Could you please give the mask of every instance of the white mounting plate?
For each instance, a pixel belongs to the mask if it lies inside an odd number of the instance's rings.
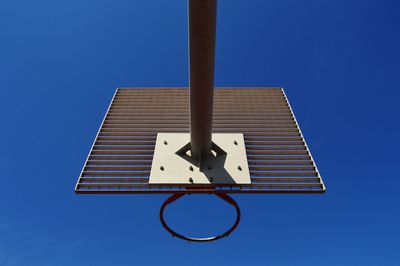
[[[182,156],[175,153],[190,142],[190,133],[158,133],[155,148],[149,182],[151,184],[181,184],[194,185],[205,184],[209,185],[226,184],[251,184],[250,174],[249,171],[243,134],[239,133],[232,134],[230,133],[216,133],[212,134],[212,140],[217,146],[223,150],[226,154],[213,157],[204,163],[203,172],[200,171],[198,167],[186,159],[191,156]]]

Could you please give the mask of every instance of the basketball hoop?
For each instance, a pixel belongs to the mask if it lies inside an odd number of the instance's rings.
[[[226,194],[222,193],[214,193],[214,195],[220,198],[228,203],[234,207],[236,211],[236,218],[234,224],[225,232],[221,234],[216,235],[216,236],[201,238],[190,237],[182,235],[171,229],[164,219],[164,211],[166,207],[175,201],[184,196],[189,194],[180,193],[182,194],[174,194],[165,200],[160,209],[160,213],[159,214],[162,225],[173,237],[179,238],[183,240],[194,242],[209,242],[217,240],[228,236],[236,229],[240,222],[241,214],[239,206],[234,199]]]
[[[189,34],[190,88],[117,88],[75,187],[75,192],[81,194],[173,194],[162,204],[159,215],[162,225],[171,235],[184,240],[198,242],[210,242],[226,237],[236,229],[240,221],[240,207],[228,194],[303,193],[325,193],[325,187],[315,163],[307,146],[283,88],[214,88],[214,63],[216,20],[216,0],[189,0]],[[214,194],[234,207],[237,215],[234,224],[224,233],[211,237],[199,238],[184,236],[171,229],[164,219],[165,207],[187,194]]]

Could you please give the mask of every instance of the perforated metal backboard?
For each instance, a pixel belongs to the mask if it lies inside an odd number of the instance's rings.
[[[185,88],[123,88],[116,91],[78,180],[75,191],[81,193],[198,193],[222,192],[227,193],[321,193],[325,191],[324,185],[302,135],[283,89],[279,88],[215,88],[214,93],[214,106],[213,133],[243,133],[251,184],[159,184],[149,183],[149,179],[155,146],[158,133],[189,133],[189,90]]]

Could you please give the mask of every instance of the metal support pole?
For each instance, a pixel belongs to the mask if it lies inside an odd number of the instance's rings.
[[[188,0],[189,10],[189,53],[190,93],[190,130],[191,154],[201,167],[203,159],[207,158],[211,152],[211,143],[213,107],[214,72],[215,50],[216,20],[217,0]]]

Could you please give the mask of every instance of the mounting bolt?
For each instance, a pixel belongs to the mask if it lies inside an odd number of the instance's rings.
[[[235,139],[234,144],[234,145],[238,145],[238,143]]]
[[[242,170],[241,166],[239,166],[236,168],[240,171],[242,171]]]
[[[210,177],[208,178],[210,182],[213,182],[213,177]]]
[[[160,170],[163,171],[164,171],[164,167],[162,166],[160,166]]]
[[[166,141],[163,142],[165,146],[166,145],[169,143]]]
[[[193,166],[189,166],[189,170],[191,171],[195,171],[194,170]]]
[[[187,180],[191,183],[193,183],[193,179],[191,178],[190,178]]]

